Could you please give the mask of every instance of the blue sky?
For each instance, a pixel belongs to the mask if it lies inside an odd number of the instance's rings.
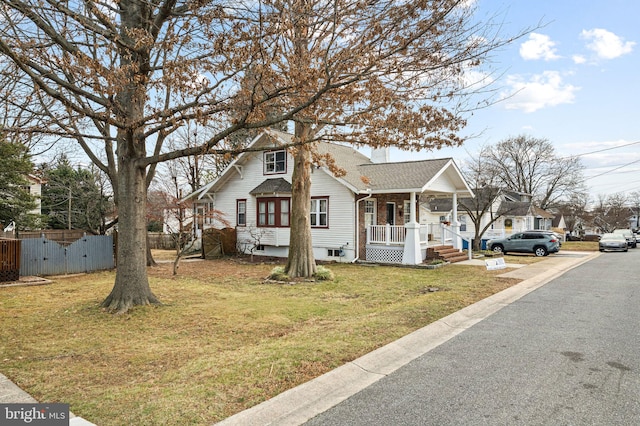
[[[467,141],[461,148],[415,153],[391,152],[391,161],[428,158],[453,157],[459,165],[467,158],[476,154],[481,146],[493,144],[511,136],[524,135],[551,140],[560,156],[581,155],[591,196],[624,192],[640,191],[640,30],[638,24],[640,0],[583,1],[569,0],[477,0],[480,16],[498,14],[497,18],[505,23],[504,34],[515,34],[525,28],[534,28],[531,33],[496,53],[492,60],[492,67],[499,78],[495,83],[503,100],[492,106],[474,113],[462,134],[480,135]]]

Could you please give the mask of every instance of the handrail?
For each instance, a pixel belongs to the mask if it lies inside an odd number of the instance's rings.
[[[468,242],[468,259],[472,261],[472,240],[471,238],[467,238],[451,229],[451,227],[448,227],[441,223],[440,226],[441,226],[442,234],[442,242],[444,246],[445,235],[445,231],[450,233],[452,236],[455,235]]]

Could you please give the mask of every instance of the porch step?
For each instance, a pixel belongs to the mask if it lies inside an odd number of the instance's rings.
[[[460,252],[462,253],[458,253],[458,255],[447,258],[446,261],[450,262],[451,263],[459,262],[463,261],[468,260],[468,254],[465,252]]]
[[[466,251],[460,251],[452,246],[436,246],[438,247],[427,248],[427,260],[440,259],[452,263],[463,261],[468,259],[468,255]]]

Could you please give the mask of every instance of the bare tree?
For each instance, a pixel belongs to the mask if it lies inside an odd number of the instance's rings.
[[[191,202],[187,202],[183,201],[177,184],[175,184],[175,196],[165,192],[165,219],[167,219],[165,225],[174,242],[176,254],[173,264],[173,275],[177,275],[180,259],[193,248],[195,240],[191,234],[186,228],[186,212],[190,208]],[[195,220],[194,216],[191,220]]]
[[[640,191],[635,191],[630,193],[628,198],[631,208],[632,213],[635,215],[635,228],[640,230]]]
[[[463,170],[467,181],[471,183],[474,194],[474,198],[464,198],[459,201],[459,208],[467,213],[474,226],[475,233],[473,241],[473,250],[479,251],[481,247],[481,238],[498,219],[513,212],[515,208],[514,204],[502,203],[503,188],[499,186],[501,182],[498,170],[490,167],[490,148],[484,146],[472,161],[466,163]]]
[[[586,213],[589,202],[589,196],[585,193],[575,193],[566,201],[561,203],[557,206],[558,210],[563,216],[567,230],[572,234],[580,233],[582,226],[587,218]]]
[[[630,211],[627,203],[628,199],[626,195],[622,193],[617,193],[609,195],[599,194],[592,212],[594,225],[605,233],[613,232],[616,229],[624,229],[629,228],[629,221]]]
[[[240,253],[244,253],[249,252],[250,256],[250,261],[253,262],[254,258],[255,251],[260,247],[261,241],[265,235],[265,229],[255,226],[255,224],[249,224],[246,228],[248,235],[245,239],[237,241],[237,251]]]
[[[540,208],[545,209],[556,204],[577,192],[584,192],[583,165],[578,157],[560,157],[556,154],[553,144],[547,140],[522,135],[501,140],[487,152],[489,163],[493,173],[499,177],[500,185],[511,190],[531,194]]]
[[[293,144],[299,170],[294,180],[292,233],[299,229],[303,244],[290,247],[300,257],[291,261],[288,269],[299,276],[314,272],[308,223],[308,169],[313,153],[306,145],[319,137],[321,129],[347,125],[350,132],[340,134],[340,140],[377,146],[394,143],[407,150],[461,144],[455,133],[464,124],[462,103],[451,101],[468,92],[463,85],[464,70],[479,65],[488,53],[511,40],[501,40],[491,33],[500,27],[473,21],[467,0],[346,2],[330,2],[309,0],[248,2],[239,1],[137,0],[66,2],[27,0],[5,0],[0,11],[0,69],[0,77],[12,80],[18,93],[30,94],[18,108],[34,114],[6,130],[14,134],[71,138],[110,179],[118,212],[119,239],[115,285],[101,306],[119,313],[137,305],[160,303],[149,287],[146,266],[146,192],[158,163],[203,153],[233,156],[243,149],[220,145],[238,130],[263,128],[285,120],[295,120],[296,128]],[[165,151],[167,137],[191,123],[213,129],[207,139],[195,146]],[[439,101],[449,101],[450,108],[432,106]],[[339,135],[328,130],[321,137],[331,139]],[[11,95],[2,87],[0,97],[7,100]]]

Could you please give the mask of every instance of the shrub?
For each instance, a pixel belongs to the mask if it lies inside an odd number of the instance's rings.
[[[323,281],[333,281],[335,277],[334,276],[333,272],[327,268],[323,266],[318,266],[316,272],[314,276],[316,280]]]
[[[285,272],[284,267],[278,266],[273,268],[268,278],[270,280],[288,282],[292,280]],[[320,281],[331,281],[335,279],[333,272],[327,268],[322,266],[318,266],[315,274],[314,275],[315,280]]]
[[[285,267],[279,266],[273,268],[269,276],[268,275],[268,279],[278,281],[288,281],[290,280],[289,276],[285,273],[284,268]]]

